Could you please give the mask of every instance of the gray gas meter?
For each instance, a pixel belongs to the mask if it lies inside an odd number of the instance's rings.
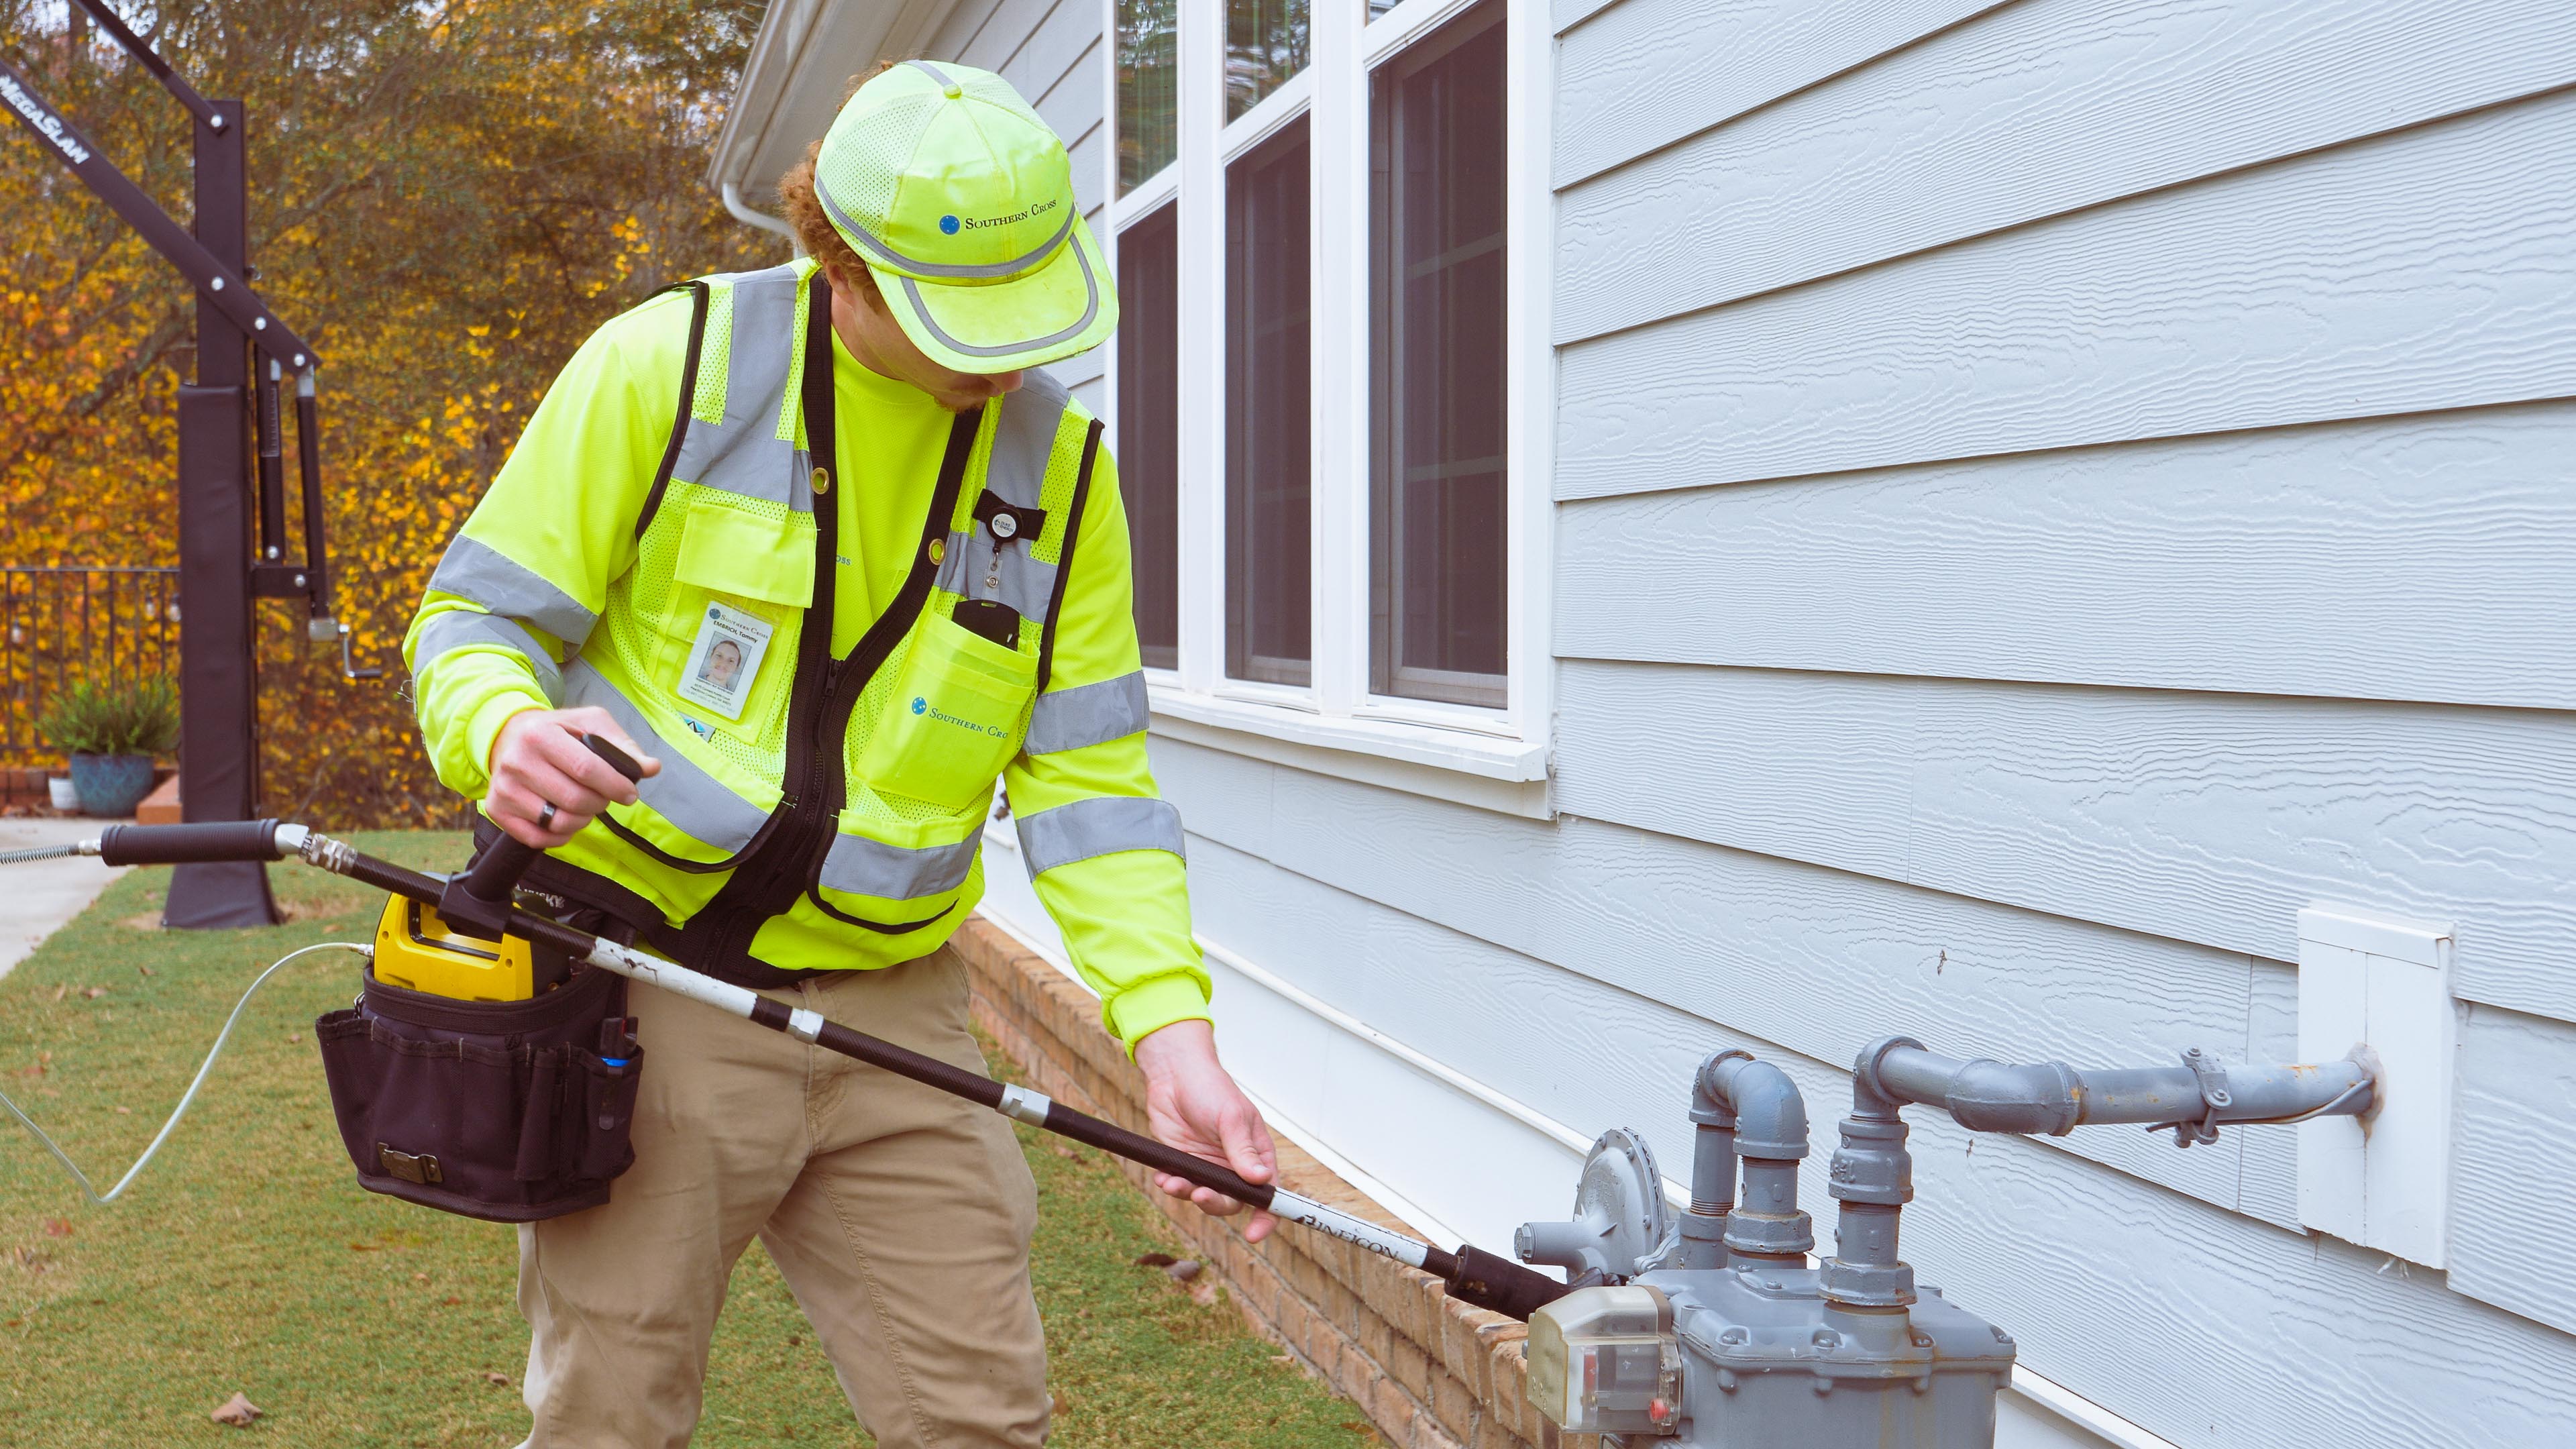
[[[1940,1057],[1903,1038],[1886,1038],[1862,1054],[1828,1178],[1839,1207],[1836,1252],[1814,1263],[1812,1220],[1797,1207],[1796,1166],[1810,1151],[1804,1100],[1784,1073],[1737,1050],[1711,1056],[1696,1075],[1690,1116],[1695,1126],[1690,1211],[1669,1214],[1653,1157],[1635,1132],[1606,1132],[1587,1155],[1570,1220],[1522,1225],[1515,1244],[1523,1260],[1566,1269],[1572,1290],[1530,1314],[1527,1398],[1564,1432],[1602,1435],[1617,1449],[1792,1446],[1796,1449],[1992,1449],[1996,1395],[2012,1374],[2016,1346],[2004,1331],[1916,1283],[1897,1253],[1898,1217],[1912,1194],[1904,1104],[1936,1105],[1973,1130],[2062,1133],[2089,1122],[2129,1122],[2172,1131],[2178,1147],[2215,1140],[2221,1123],[2280,1122],[2369,1109],[2378,1086],[2367,1056],[2317,1066],[2226,1069],[2207,1053],[2187,1052],[2180,1067],[2083,1073],[2055,1062],[2021,1066]]]

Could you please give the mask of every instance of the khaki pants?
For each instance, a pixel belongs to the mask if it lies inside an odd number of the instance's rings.
[[[1048,1424],[1044,1347],[1027,1271],[1036,1189],[1006,1121],[990,1111],[667,993],[639,985],[629,991],[646,1057],[633,1133],[637,1159],[603,1207],[521,1227],[520,1307],[533,1332],[524,1396],[536,1419],[528,1449],[646,1449],[687,1444],[698,1418],[709,1343],[735,1260],[758,1234],[829,1355],[853,1411],[885,1449],[1040,1445]],[[968,1027],[966,968],[946,950],[906,966],[838,974],[769,995],[961,1067],[984,1069]]]

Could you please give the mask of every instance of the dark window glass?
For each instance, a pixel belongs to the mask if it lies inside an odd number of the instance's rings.
[[[1307,118],[1300,116],[1227,168],[1227,656],[1230,676],[1304,685],[1310,676],[1310,403],[1309,154]]]
[[[1227,0],[1226,119],[1238,118],[1307,66],[1310,58],[1308,0]]]
[[[1120,195],[1158,174],[1177,154],[1176,99],[1177,0],[1117,0],[1116,79],[1118,130],[1118,183]]]
[[[1118,333],[1118,474],[1130,530],[1136,627],[1146,666],[1177,668],[1178,439],[1177,434],[1177,206],[1166,204],[1121,232],[1117,241],[1121,322]]]
[[[1503,705],[1507,658],[1505,397],[1506,311],[1505,31],[1500,0],[1486,0],[1383,66],[1372,81],[1372,442],[1372,684],[1378,693],[1483,705]]]

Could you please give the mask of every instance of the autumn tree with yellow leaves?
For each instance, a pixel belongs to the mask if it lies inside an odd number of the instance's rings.
[[[594,327],[672,280],[779,260],[778,241],[731,220],[702,185],[707,152],[761,8],[756,0],[180,0],[121,13],[203,93],[247,102],[254,284],[322,355],[324,472],[339,599],[361,660],[386,667],[385,680],[352,686],[303,634],[300,603],[259,604],[262,811],[337,826],[455,823],[462,816],[426,766],[404,686],[398,644],[440,550],[496,471],[556,371]],[[186,284],[15,125],[0,129],[0,564],[101,566],[175,563],[175,394],[193,374],[193,304]],[[189,117],[105,37],[71,26],[61,0],[0,0],[0,49],[172,215],[188,220]]]

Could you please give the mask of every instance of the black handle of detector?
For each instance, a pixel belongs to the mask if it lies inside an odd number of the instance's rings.
[[[507,919],[516,886],[542,852],[505,833],[498,835],[461,878],[455,881],[441,902],[440,915],[497,933]],[[633,784],[642,778],[641,766],[617,746],[601,736],[587,732],[580,737],[584,746]]]
[[[282,859],[285,853],[274,843],[279,820],[266,818],[258,820],[146,826],[122,824],[108,826],[101,832],[99,857],[106,865],[119,866],[225,862]]]

